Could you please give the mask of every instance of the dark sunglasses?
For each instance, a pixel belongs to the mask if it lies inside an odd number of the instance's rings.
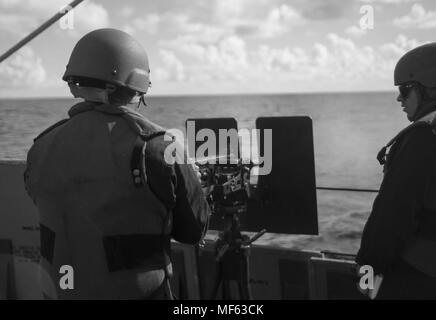
[[[415,86],[414,84],[402,84],[404,85],[400,85],[399,88],[400,95],[401,95],[403,99],[407,99],[410,93]]]

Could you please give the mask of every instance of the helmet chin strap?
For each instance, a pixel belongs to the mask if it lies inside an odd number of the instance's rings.
[[[137,109],[138,108],[139,109],[141,105],[141,102],[144,106],[145,109],[147,106],[148,106],[145,100],[145,94],[141,95],[138,105]]]
[[[141,94],[134,97],[127,103],[130,104],[136,104],[136,111],[137,109],[138,111],[143,103],[144,107],[147,107],[147,104],[145,100],[145,94]]]

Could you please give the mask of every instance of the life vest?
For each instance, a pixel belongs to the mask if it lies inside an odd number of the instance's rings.
[[[29,191],[36,203],[40,214],[42,267],[50,274],[43,283],[46,298],[89,299],[136,299],[145,298],[164,281],[164,268],[169,270],[171,266],[169,258],[172,223],[171,211],[152,192],[146,182],[146,167],[139,171],[134,167],[145,162],[136,160],[144,157],[146,140],[163,132],[161,128],[125,107],[83,102],[72,107],[69,112],[70,119],[52,127],[37,138],[28,155],[28,171]],[[73,289],[61,289],[59,280],[65,275],[59,273],[62,265],[72,266],[74,273]]]
[[[411,242],[404,250],[401,256],[402,259],[420,271],[432,277],[436,277],[436,165],[434,166],[435,172],[428,172],[433,178],[431,184],[428,189],[428,193],[424,200],[423,209],[419,213],[420,219],[416,233],[414,238]],[[416,128],[421,127],[429,127],[436,136],[436,110],[426,115],[413,123],[401,131],[384,147],[379,152],[377,158],[384,167],[384,173],[386,174],[390,166],[391,154],[386,154],[386,151],[405,135]]]

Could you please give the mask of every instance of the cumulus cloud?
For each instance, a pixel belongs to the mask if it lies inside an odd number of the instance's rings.
[[[41,59],[35,55],[34,51],[29,47],[24,47],[7,60],[0,64],[0,87],[5,88],[22,87],[20,88],[31,87],[36,87],[44,83],[46,79],[46,72],[43,66]]]
[[[436,28],[436,11],[428,11],[420,4],[414,4],[411,9],[410,13],[402,17],[394,19],[393,22],[394,25],[401,28],[417,28],[421,29],[432,28]]]
[[[86,1],[81,4],[74,10],[75,28],[77,27],[79,32],[83,33],[91,31],[95,29],[106,27],[109,25],[109,15],[107,11],[103,5],[95,3],[91,1]]]
[[[221,0],[215,2],[214,11],[214,18],[216,23],[227,28],[237,35],[242,36],[273,37],[284,33],[291,30],[293,26],[299,25],[303,24],[304,20],[300,12],[289,4],[282,4],[275,2],[261,0],[257,1],[241,0]]]
[[[33,0],[0,0],[0,6],[6,9],[11,9],[32,10],[35,12],[46,12],[53,11],[53,9],[57,10],[64,6],[67,2],[60,0],[47,0],[43,1]]]
[[[179,56],[182,67],[178,66],[172,70],[182,70],[184,80],[199,83],[206,81],[236,81],[243,85],[247,83],[257,83],[260,75],[264,81],[296,81],[300,84],[305,83],[305,87],[310,87],[314,84],[335,82],[338,86],[356,83],[367,83],[372,82],[376,79],[388,79],[392,77],[394,67],[399,58],[406,52],[421,44],[414,39],[410,39],[403,35],[399,35],[392,41],[379,46],[360,46],[350,39],[344,38],[334,33],[330,33],[323,40],[309,47],[288,46],[282,47],[275,47],[264,44],[254,48],[248,46],[243,38],[234,35],[223,38],[215,44],[193,43],[195,42],[173,44],[168,46],[172,59]],[[182,79],[181,75],[169,77],[174,80]],[[162,65],[177,65],[166,62]]]
[[[277,72],[295,72],[298,74],[311,75],[317,78],[347,79],[354,80],[358,79],[389,78],[392,76],[393,70],[396,63],[403,54],[421,44],[417,41],[413,39],[409,39],[403,35],[398,35],[394,41],[377,47],[367,46],[358,46],[352,40],[341,37],[333,33],[327,35],[325,43],[317,43],[311,49],[291,48],[287,47],[279,49],[273,49],[262,47],[259,55],[266,69]]]
[[[38,24],[35,20],[29,20],[28,17],[21,15],[23,14],[7,13],[0,13],[0,30],[4,31],[22,36],[27,32],[31,30],[36,28]]]
[[[161,16],[159,14],[155,13],[150,13],[152,14],[146,14],[143,16],[134,18],[131,22],[130,24],[126,25],[126,29],[130,30],[130,33],[135,33],[138,31],[142,31],[146,32],[150,34],[155,34],[158,29],[159,25],[163,20]]]
[[[149,13],[135,18],[128,24],[123,27],[124,30],[132,34],[140,32],[144,32],[154,36],[158,31],[162,34],[182,34],[182,36],[177,36],[176,40],[162,40],[161,43],[180,41],[181,42],[202,42],[213,43],[217,41],[228,32],[227,28],[223,26],[203,23],[197,21],[193,21],[189,15],[182,13],[167,12],[161,14],[153,13]]]
[[[342,38],[332,33],[327,36],[327,42],[323,44],[317,42],[311,49],[294,48],[284,47],[286,48],[272,49],[262,45],[259,51],[259,55],[266,70],[277,72],[285,72],[305,75],[305,77],[310,77],[314,76],[321,77],[351,77],[357,73],[365,73],[369,71],[374,55],[371,48],[367,47],[358,49],[352,40]]]
[[[151,13],[138,17],[131,22],[131,28],[148,32],[153,35],[156,31],[183,34],[181,37],[198,39],[206,43],[214,43],[228,36],[234,35],[244,37],[254,37],[269,38],[279,36],[291,31],[296,26],[303,25],[305,20],[296,8],[286,4],[276,5],[264,0],[260,0],[255,2],[246,0],[222,0],[214,2],[214,6],[212,12],[212,16],[209,20],[205,21],[200,17],[194,20],[194,16],[183,13],[166,12],[161,14]]]
[[[185,79],[185,68],[182,62],[176,56],[174,52],[167,50],[160,50],[159,54],[162,62],[162,67],[157,68],[155,72],[151,73],[151,78],[153,78],[153,74],[155,74],[158,81],[180,81]]]
[[[249,6],[253,1],[245,0],[219,0],[214,2],[214,9],[215,17],[222,25],[232,20],[236,20],[241,18],[241,17]],[[259,5],[259,2],[256,3]]]
[[[268,13],[267,17],[264,21],[260,23],[259,28],[259,35],[267,37],[272,37],[280,35],[290,30],[293,26],[302,25],[305,21],[301,14],[294,8],[290,6],[286,5],[281,5],[281,6],[274,8]]]
[[[345,32],[351,36],[356,37],[360,37],[366,34],[367,34],[367,30],[354,25],[355,26],[351,26],[347,28],[346,28]]]
[[[343,17],[348,10],[353,6],[353,1],[333,0],[316,0],[306,1],[302,0],[304,1],[299,1],[302,8],[302,13],[304,18],[312,20],[328,20],[337,19]]]
[[[177,44],[171,43],[172,52],[189,57],[192,62],[183,69],[190,81],[219,80],[224,80],[228,79],[237,80],[242,80],[248,68],[248,61],[246,45],[245,41],[238,36],[232,35],[219,40],[216,44],[211,44],[196,42],[180,42]]]
[[[404,3],[417,2],[421,0],[359,0],[360,2],[367,3],[374,3],[391,4],[397,4]]]
[[[409,39],[404,35],[401,34],[396,37],[395,41],[381,45],[379,50],[383,61],[391,64],[392,65],[403,55],[407,52],[420,45],[425,44],[414,39]]]
[[[308,63],[308,57],[303,49],[299,48],[295,48],[291,49],[287,47],[277,49],[264,45],[259,48],[258,54],[260,58],[259,60],[262,61],[263,67],[268,71],[273,71],[290,72],[295,71]]]
[[[124,6],[119,12],[120,16],[124,18],[128,18],[132,17],[135,12],[135,9],[131,6]]]
[[[233,30],[235,34],[242,36],[251,36],[269,38],[277,37],[291,31],[294,27],[304,25],[306,21],[299,11],[292,6],[283,3],[282,5],[270,7],[266,7],[262,10],[251,15],[249,14],[245,14],[233,19],[228,19],[228,26]]]
[[[212,69],[211,76],[215,78],[222,79],[231,78],[236,79],[240,79],[241,73],[234,72],[248,67],[247,58],[246,45],[244,40],[236,36],[231,36],[221,40],[217,45],[210,45],[201,49],[202,54],[199,58],[204,64]]]

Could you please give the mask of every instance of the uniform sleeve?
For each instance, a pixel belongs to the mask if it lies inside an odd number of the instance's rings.
[[[173,236],[175,240],[185,243],[193,244],[203,239],[208,228],[208,224],[210,213],[209,206],[205,198],[197,176],[193,170],[191,165],[185,164],[175,164],[175,170],[177,182],[176,191],[176,202],[173,219]]]
[[[375,274],[382,274],[388,271],[400,256],[406,245],[412,240],[417,227],[419,217],[417,215],[422,208],[429,183],[434,170],[434,166],[436,158],[436,138],[429,128],[418,128],[408,135],[398,148],[388,171],[385,176],[379,193],[375,201],[369,218],[363,232],[360,249],[357,256],[356,261],[359,265],[369,265],[373,267]]]
[[[169,144],[163,141],[163,137],[161,136],[154,139],[147,144],[145,161],[146,172],[149,186],[154,193],[173,213],[173,228],[172,235],[174,239],[180,242],[191,244],[195,244],[203,238],[207,231],[210,212],[208,204],[205,198],[198,178],[191,165],[183,163],[181,155],[177,156],[178,162],[169,165],[165,160],[165,149]]]

